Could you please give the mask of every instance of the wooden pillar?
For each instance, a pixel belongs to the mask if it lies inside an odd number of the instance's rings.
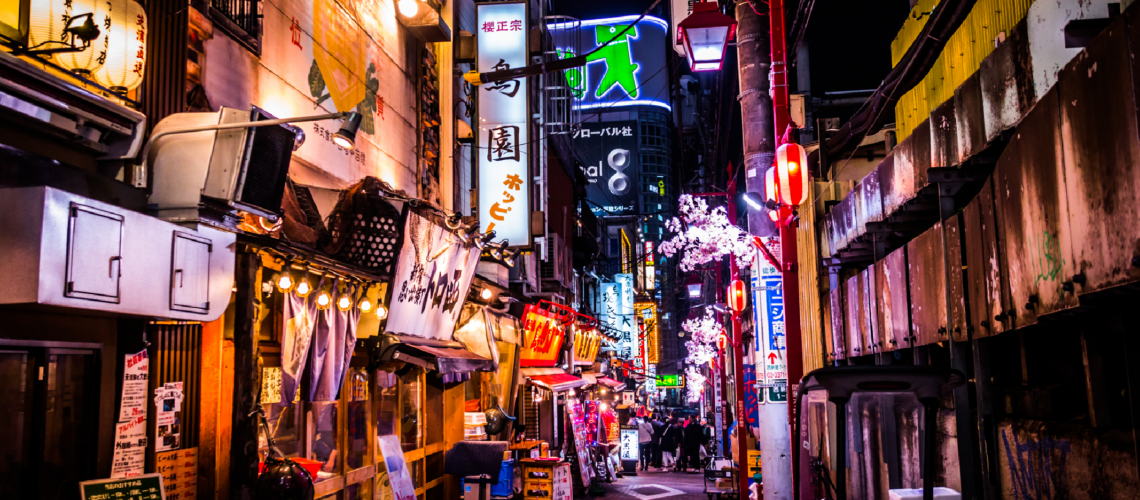
[[[253,487],[258,475],[258,421],[256,415],[249,415],[255,405],[259,380],[256,318],[258,307],[258,293],[259,289],[257,276],[259,267],[258,255],[247,247],[239,250],[235,268],[235,278],[237,286],[234,321],[234,367],[233,398],[230,464],[230,500],[253,500]]]

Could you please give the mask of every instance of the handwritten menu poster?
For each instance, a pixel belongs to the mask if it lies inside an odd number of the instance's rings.
[[[148,441],[146,436],[148,371],[149,365],[148,354],[145,349],[137,353],[125,355],[119,418],[115,428],[115,437],[111,475],[113,479],[139,476],[143,474],[145,463],[145,451]]]
[[[155,454],[155,471],[162,475],[166,500],[194,500],[197,495],[197,447]]]
[[[569,463],[564,462],[554,466],[553,477],[553,500],[572,500],[573,486],[571,481],[570,472],[571,467]]]

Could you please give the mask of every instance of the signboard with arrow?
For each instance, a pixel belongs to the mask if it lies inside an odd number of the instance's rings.
[[[754,317],[757,359],[760,360],[757,367],[758,385],[764,393],[763,402],[768,403],[787,404],[787,358],[782,278],[781,272],[767,260],[758,256],[753,260],[752,284]],[[778,237],[762,238],[766,247],[778,254],[779,251]]]

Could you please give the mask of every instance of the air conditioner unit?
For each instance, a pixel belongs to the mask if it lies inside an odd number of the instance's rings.
[[[173,222],[197,221],[204,217],[213,218],[212,212],[225,213],[240,210],[274,220],[280,216],[282,199],[292,152],[298,132],[289,124],[165,135],[152,144],[146,162],[150,165],[152,192],[147,206],[159,218]],[[157,124],[152,134],[156,136],[162,132],[210,125],[262,121],[276,118],[258,108],[241,110],[223,107],[220,111],[205,113],[180,113],[167,117]]]

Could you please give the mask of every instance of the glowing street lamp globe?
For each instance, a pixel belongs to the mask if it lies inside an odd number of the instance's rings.
[[[693,13],[678,24],[678,30],[683,42],[689,66],[692,71],[713,71],[721,69],[729,40],[734,38],[737,22],[730,17],[721,13],[715,0],[693,3]]]

